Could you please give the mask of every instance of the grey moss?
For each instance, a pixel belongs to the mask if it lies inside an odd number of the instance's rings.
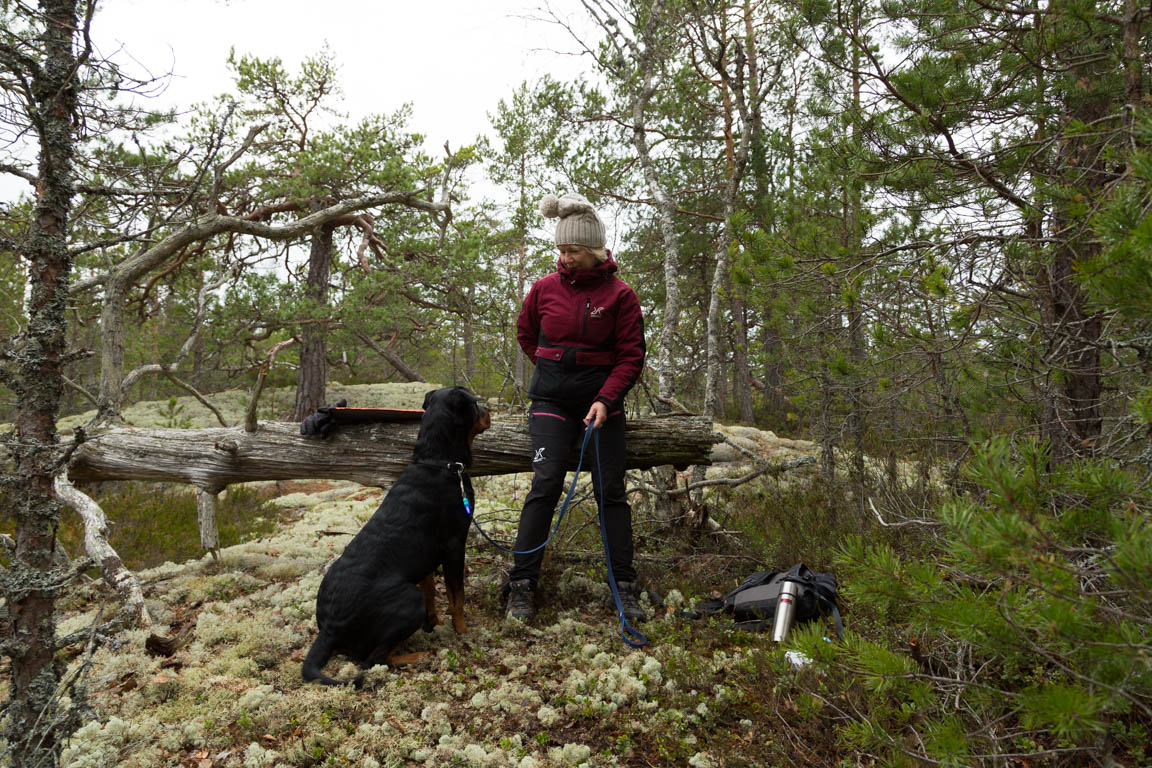
[[[94,654],[92,680],[97,717],[68,742],[61,764],[67,768],[119,765],[129,768],[191,764],[203,758],[225,768],[343,765],[370,768],[403,764],[537,767],[569,765],[616,766],[609,744],[619,737],[635,740],[663,727],[683,741],[678,764],[723,765],[706,746],[718,714],[732,705],[734,691],[716,684],[747,661],[750,651],[697,652],[670,618],[647,625],[661,640],[642,653],[621,644],[605,598],[602,564],[571,558],[552,563],[551,597],[560,604],[541,625],[505,624],[498,596],[509,561],[476,537],[469,540],[466,600],[469,634],[457,637],[440,596],[441,624],[408,640],[403,650],[430,652],[420,663],[399,669],[379,667],[364,672],[360,689],[305,685],[300,678],[301,661],[315,635],[315,595],[325,569],[381,500],[353,484],[329,485],[280,497],[275,503],[292,510],[271,535],[223,550],[218,563],[206,557],[139,572],[157,627],[122,632]],[[530,484],[527,474],[476,479],[486,530],[507,537],[514,535],[517,511]],[[418,406],[429,385],[420,384],[389,392],[371,387],[332,387],[331,397],[344,396],[357,405]],[[75,632],[90,624],[97,611],[98,589],[75,601],[61,619],[60,632]],[[186,635],[189,641],[170,659],[152,657],[143,650],[149,633]],[[341,679],[353,679],[361,670],[337,656],[326,671]],[[213,426],[197,403],[180,401],[197,426]],[[247,400],[239,391],[221,397],[238,416]],[[697,596],[671,590],[667,596],[674,606],[690,605]],[[142,404],[128,416],[146,421],[148,409]],[[689,750],[688,735],[700,741]]]

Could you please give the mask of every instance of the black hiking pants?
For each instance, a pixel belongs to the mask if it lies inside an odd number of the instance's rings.
[[[577,409],[553,402],[534,400],[529,410],[529,427],[532,440],[534,477],[521,514],[515,546],[516,551],[534,549],[547,539],[559,499],[564,491],[568,460],[579,453],[584,433],[583,419],[591,404]],[[601,496],[602,481],[607,540],[616,581],[634,582],[631,509],[626,500],[625,485],[625,417],[622,410],[610,410],[608,418],[599,429],[600,473],[596,468],[595,436],[590,437],[584,456],[582,470],[591,472],[597,504]],[[529,579],[534,590],[539,578],[544,548],[530,554],[516,554],[509,580]]]

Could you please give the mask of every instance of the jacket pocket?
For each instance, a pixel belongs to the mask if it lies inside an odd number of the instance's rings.
[[[596,396],[607,379],[611,368],[603,366],[581,366],[566,368],[562,362],[542,358],[538,358],[536,368],[530,385],[529,394],[533,397],[560,401],[567,403],[581,404],[590,403]]]

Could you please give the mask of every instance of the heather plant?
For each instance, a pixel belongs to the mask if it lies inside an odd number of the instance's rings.
[[[1148,663],[1152,622],[1152,498],[1134,473],[1110,461],[1085,460],[1053,467],[1048,448],[1041,442],[997,439],[977,449],[968,471],[969,490],[939,506],[933,556],[913,558],[885,543],[849,537],[835,559],[843,590],[867,635],[852,633],[840,646],[824,642],[816,630],[799,631],[793,641],[833,673],[837,711],[846,716],[836,726],[840,741],[853,749],[884,755],[891,765],[926,759],[944,765],[978,765],[1011,755],[1054,765],[1079,765],[1091,758],[1143,765],[1152,718],[1152,667]]]

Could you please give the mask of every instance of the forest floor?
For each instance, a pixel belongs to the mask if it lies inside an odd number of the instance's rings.
[[[755,520],[741,520],[740,503],[768,491],[777,481],[763,478],[737,498],[716,497],[732,535],[684,537],[661,528],[643,500],[636,500],[637,559],[651,621],[641,626],[650,643],[639,651],[622,643],[604,575],[593,501],[584,497],[547,555],[539,594],[540,614],[530,627],[504,619],[499,595],[510,559],[471,532],[465,597],[469,632],[457,637],[447,619],[431,633],[417,632],[404,648],[431,652],[421,663],[397,669],[375,668],[367,673],[363,688],[329,688],[301,682],[301,660],[315,636],[315,595],[325,569],[377,507],[382,490],[329,481],[250,484],[267,497],[273,530],[222,551],[218,562],[207,556],[139,571],[154,626],[121,631],[89,656],[74,650],[70,669],[86,666],[91,722],[72,737],[61,763],[72,768],[171,766],[270,768],[281,766],[657,766],[836,765],[843,759],[805,690],[821,685],[811,670],[794,670],[769,635],[737,631],[725,620],[692,621],[677,617],[680,609],[729,590],[748,572],[792,565],[760,561]],[[510,541],[529,475],[477,478],[478,520],[496,539]],[[113,609],[112,592],[94,580],[72,593],[62,604],[61,635],[82,630]],[[814,446],[750,429],[724,430],[745,448],[767,458],[784,458],[812,451]],[[172,656],[151,655],[144,644],[151,633],[183,641]],[[327,667],[328,674],[347,681],[357,674],[355,666],[338,656]],[[725,460],[710,471],[739,474],[743,468]],[[357,405],[385,404],[357,390]],[[162,403],[136,409],[138,414],[165,411]],[[717,460],[741,458],[722,445]]]

